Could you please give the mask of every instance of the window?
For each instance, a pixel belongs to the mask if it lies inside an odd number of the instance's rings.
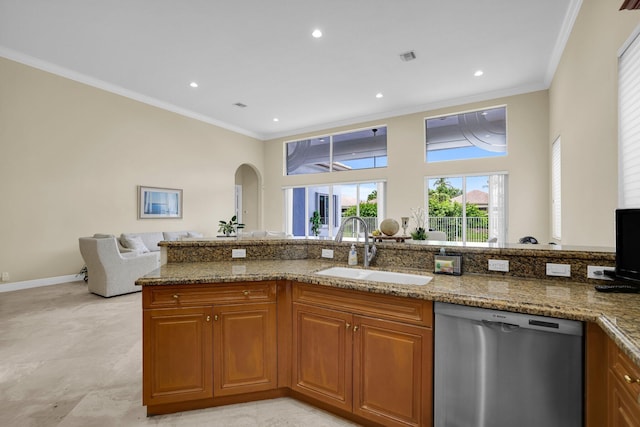
[[[331,238],[335,235],[344,218],[355,215],[363,218],[371,231],[378,228],[379,218],[384,218],[384,200],[385,184],[383,181],[352,183],[284,188],[285,210],[285,230],[295,237],[302,237],[313,236],[310,219],[314,211],[318,211],[321,221],[319,236]],[[344,235],[345,239],[359,237],[363,231],[358,223],[347,224]]]
[[[425,119],[426,135],[426,162],[434,162],[503,156],[507,155],[506,120],[506,107],[501,107],[483,110]]]
[[[362,169],[387,167],[387,148],[386,127],[381,126],[373,128],[286,143],[286,175],[294,175],[344,171]]]
[[[636,34],[619,58],[619,187],[619,205],[623,208],[640,208],[640,122],[638,116],[640,109],[640,35]]]
[[[489,175],[481,175],[434,177],[426,179],[427,192],[428,228],[432,231],[441,231],[446,233],[448,241],[473,242],[495,242],[504,243],[506,239],[506,173],[496,173]]]
[[[557,240],[561,240],[561,140],[559,136],[552,145],[552,174],[551,178],[552,194],[552,237]]]

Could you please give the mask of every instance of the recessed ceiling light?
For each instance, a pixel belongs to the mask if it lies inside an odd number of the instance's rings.
[[[376,98],[381,99],[379,98],[383,98],[384,95],[382,93],[378,93],[374,96],[376,96]]]
[[[480,114],[483,116],[489,115],[488,114],[488,112],[484,111]]]
[[[485,73],[481,70],[477,70],[476,72],[475,70],[474,76],[478,77],[483,75]]]
[[[323,35],[321,30],[320,29],[316,29],[312,32],[312,36],[315,38],[321,38],[322,36]]]
[[[279,122],[279,119],[277,118],[273,118],[274,123],[275,122]]]
[[[194,82],[191,82],[189,85],[191,86],[189,87],[196,88],[198,87],[198,83]]]

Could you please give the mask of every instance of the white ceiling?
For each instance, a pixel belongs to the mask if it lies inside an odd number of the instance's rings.
[[[157,106],[262,139],[267,139],[466,102],[543,89],[549,85],[582,0],[179,0],[0,0],[0,55]],[[403,63],[399,55],[413,49],[418,59]],[[310,36],[316,27],[325,34],[319,40]],[[472,75],[479,68],[485,72],[480,78]],[[195,90],[188,85],[194,80],[200,85]],[[232,105],[238,102],[248,105],[244,109]],[[384,98],[374,97],[380,91]]]

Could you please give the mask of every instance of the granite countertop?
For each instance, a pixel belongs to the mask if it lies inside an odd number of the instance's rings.
[[[136,284],[144,286],[200,284],[204,283],[273,280],[295,280],[319,285],[461,304],[486,308],[511,311],[591,322],[597,323],[636,364],[640,366],[640,294],[608,294],[596,292],[591,284],[546,279],[542,280],[479,274],[467,274],[460,276],[437,275],[410,269],[395,269],[400,272],[433,276],[433,280],[423,286],[394,284],[320,276],[313,273],[326,268],[344,265],[336,262],[311,259],[301,260],[282,260],[228,261],[181,263],[169,263],[137,280]]]

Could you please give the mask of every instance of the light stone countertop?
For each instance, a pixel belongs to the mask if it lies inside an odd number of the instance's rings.
[[[552,280],[531,279],[477,274],[467,274],[460,276],[437,275],[427,272],[404,268],[394,270],[400,272],[433,276],[433,280],[426,285],[399,285],[377,282],[345,279],[313,274],[325,268],[344,265],[336,262],[310,259],[298,260],[242,260],[167,264],[137,280],[137,284],[142,286],[179,285],[226,282],[274,280],[294,280],[312,284],[459,304],[591,322],[597,323],[639,367],[640,365],[640,294],[609,294],[596,292],[591,284]],[[387,271],[395,269],[383,268]]]

